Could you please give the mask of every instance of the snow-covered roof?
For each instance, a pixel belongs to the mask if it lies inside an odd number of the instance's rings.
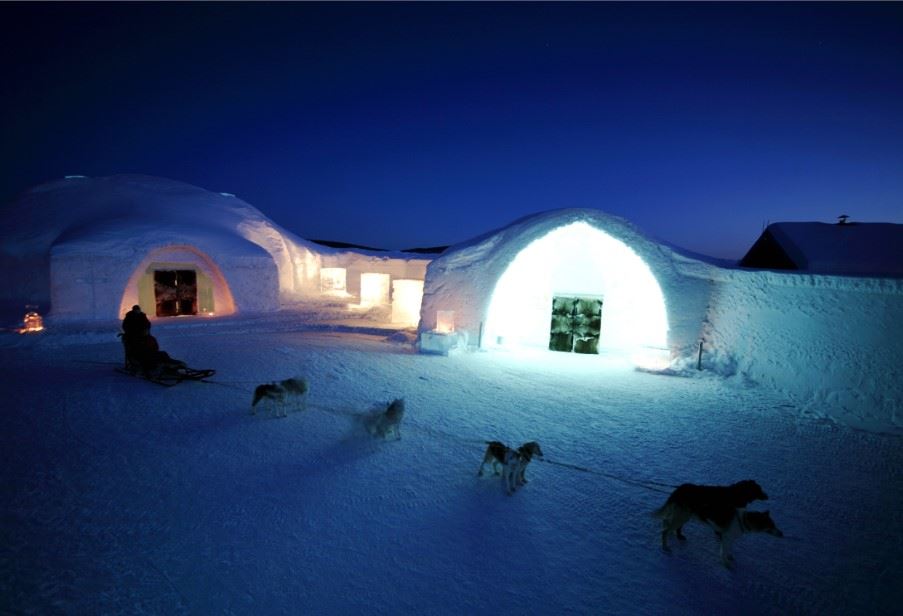
[[[42,184],[23,193],[10,207],[10,211],[2,220],[5,253],[19,256],[81,250],[89,246],[93,253],[130,254],[155,238],[165,237],[169,241],[194,243],[199,237],[230,252],[263,255],[264,251],[242,237],[241,229],[262,225],[276,227],[258,209],[236,197],[209,191],[183,182],[142,175],[116,175],[108,177],[90,178],[78,176]]]
[[[783,222],[769,225],[741,262],[742,266],[775,269],[795,269],[822,274],[873,276],[903,276],[903,225],[888,223],[854,223],[832,224],[813,222]]]

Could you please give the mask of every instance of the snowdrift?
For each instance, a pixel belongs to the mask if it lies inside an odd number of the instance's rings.
[[[808,413],[862,429],[903,433],[903,376],[900,369],[900,358],[903,353],[903,279],[857,278],[790,273],[731,271],[721,270],[716,277],[703,331],[703,367],[725,375],[746,378],[786,394]],[[695,362],[690,357],[682,359],[684,367]]]

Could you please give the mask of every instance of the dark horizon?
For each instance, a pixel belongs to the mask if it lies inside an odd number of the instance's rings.
[[[734,260],[744,255],[768,221],[835,221],[841,213],[858,222],[903,222],[903,4],[689,4],[525,3],[139,4],[3,4],[0,15],[9,30],[2,43],[4,148],[0,192],[3,206],[31,186],[72,174],[99,176],[132,173],[161,176],[236,195],[299,236],[391,249],[448,245],[471,238],[535,212],[568,207],[594,208],[625,218],[651,236],[697,253]]]

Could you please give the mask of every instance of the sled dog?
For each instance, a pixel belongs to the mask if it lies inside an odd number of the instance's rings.
[[[405,412],[405,403],[403,398],[399,398],[394,400],[386,406],[385,411],[372,414],[364,417],[364,426],[371,435],[386,439],[393,434],[396,440],[400,439],[400,424]]]
[[[683,484],[673,491],[664,505],[652,514],[662,520],[662,546],[664,550],[669,551],[667,542],[668,536],[672,531],[679,540],[687,539],[682,532],[682,526],[692,518],[696,518],[712,527],[721,542],[722,548],[722,558],[725,562],[730,559],[729,550],[731,541],[744,532],[767,532],[781,536],[768,515],[763,518],[759,512],[745,512],[744,508],[755,500],[767,500],[768,496],[754,480],[746,480],[727,486],[706,486],[691,484]],[[747,524],[746,513],[755,513]],[[730,537],[725,547],[725,535]]]
[[[720,546],[720,556],[722,563],[725,567],[731,567],[734,559],[731,553],[731,548],[734,541],[743,534],[756,533],[764,533],[783,538],[783,533],[777,527],[771,517],[769,511],[749,511],[739,508],[730,510],[715,511],[713,516],[702,520],[714,530]],[[664,542],[665,533],[663,533],[663,545],[668,549]]]
[[[494,474],[499,475],[499,466],[501,465],[503,482],[509,495],[513,493],[517,488],[526,483],[525,472],[527,466],[534,456],[543,459],[543,453],[538,443],[534,441],[525,443],[515,450],[498,441],[486,441],[487,447],[477,475],[482,477],[486,463],[491,463]]]
[[[287,402],[289,397],[299,399],[301,408],[306,408],[307,399],[305,395],[309,390],[309,385],[306,379],[298,377],[256,386],[252,401],[252,414],[256,414],[256,407],[258,403],[266,402],[274,411],[277,417],[287,417]]]

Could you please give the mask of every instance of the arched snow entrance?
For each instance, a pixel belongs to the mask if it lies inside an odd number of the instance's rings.
[[[210,257],[193,247],[182,245],[159,248],[149,253],[130,276],[120,303],[120,315],[124,314],[137,303],[148,316],[172,316],[193,314],[206,315],[227,315],[235,312],[235,303],[227,282],[221,271]]]
[[[649,364],[648,357],[666,355],[668,326],[664,297],[658,282],[645,262],[625,243],[584,222],[576,222],[558,228],[534,241],[518,253],[498,280],[491,298],[482,336],[482,347],[487,348],[511,348],[574,351],[580,353],[622,353],[633,357],[638,363]]]

